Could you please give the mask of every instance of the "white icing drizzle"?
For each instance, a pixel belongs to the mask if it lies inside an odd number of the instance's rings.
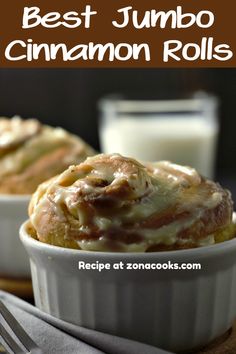
[[[88,159],[78,167],[73,166],[49,183],[45,194],[40,197],[34,196],[37,201],[33,206],[31,221],[37,230],[41,212],[48,203],[48,194],[53,201],[53,209],[59,220],[63,221],[63,215],[62,205],[65,205],[70,215],[77,220],[80,226],[78,230],[89,235],[91,225],[101,232],[102,236],[97,239],[87,238],[77,241],[81,249],[102,251],[110,249],[106,237],[106,232],[113,228],[119,229],[120,235],[115,245],[123,251],[146,251],[148,247],[159,244],[172,245],[178,242],[183,244],[195,240],[178,238],[178,233],[191,226],[200,219],[205,210],[215,208],[222,200],[222,192],[217,190],[209,191],[210,185],[202,183],[202,178],[193,168],[180,166],[164,161],[155,164],[147,163],[147,168],[131,159],[124,158],[117,154],[113,155],[99,155]],[[171,221],[159,227],[148,227],[141,223],[153,215],[160,215],[167,210],[171,209],[174,205],[177,209],[176,214],[186,211],[190,213],[184,217]],[[93,200],[107,200],[116,201],[116,208],[110,207],[105,211],[99,209],[93,204]],[[127,234],[134,233],[142,237],[141,241],[128,244],[122,241],[122,230]],[[199,246],[214,244],[214,235],[209,235],[194,242]],[[127,187],[129,191],[128,196],[115,193],[120,191]],[[84,206],[84,202],[93,207],[93,215]],[[91,223],[87,226],[87,223],[88,217]],[[103,183],[99,184],[99,178]],[[127,209],[122,210],[128,205]],[[94,183],[98,180],[98,184]],[[123,187],[124,182],[126,187]]]

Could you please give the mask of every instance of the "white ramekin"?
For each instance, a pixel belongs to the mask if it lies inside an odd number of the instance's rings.
[[[216,245],[194,249],[164,252],[146,253],[114,253],[88,252],[57,247],[42,243],[29,236],[26,222],[21,226],[20,235],[21,239],[30,257],[31,268],[36,305],[42,310],[63,320],[86,327],[148,343],[161,348],[176,351],[182,351],[200,347],[206,344],[229,329],[236,317],[236,238]],[[170,261],[174,263],[201,263],[201,270],[145,270],[141,271],[129,270],[104,270],[100,272],[93,270],[78,270],[78,261],[91,263],[96,261],[113,264],[121,261],[125,263],[166,263]]]
[[[19,227],[27,217],[27,212],[30,196],[28,195],[24,196],[4,195],[0,195],[0,276],[6,277],[25,278],[30,278],[30,269],[28,257],[26,252],[20,241],[19,236]]]

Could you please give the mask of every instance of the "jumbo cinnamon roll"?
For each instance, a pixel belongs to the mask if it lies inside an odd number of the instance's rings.
[[[5,194],[30,194],[35,191],[38,185],[49,178],[63,171],[70,165],[79,163],[89,156],[95,154],[94,150],[79,138],[67,132],[61,128],[54,128],[40,124],[41,123],[34,119],[23,120],[17,116],[11,119],[0,118],[0,193]]]
[[[29,213],[34,237],[43,242],[59,246],[95,251],[142,252],[169,250],[197,247],[209,245],[232,238],[235,234],[235,226],[232,221],[233,205],[230,193],[218,184],[204,178],[191,168],[176,165],[169,162],[161,162],[143,165],[133,159],[116,154],[110,155],[101,154],[93,157],[89,157],[86,161],[76,166],[72,166],[60,175],[46,182],[39,187],[32,198],[29,209]]]

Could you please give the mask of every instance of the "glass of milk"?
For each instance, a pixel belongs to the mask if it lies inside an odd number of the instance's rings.
[[[217,109],[218,103],[216,98],[203,93],[196,93],[192,97],[185,99],[143,100],[131,99],[112,96],[100,100],[99,105],[101,116],[99,130],[100,140],[102,152],[109,153],[119,153],[125,156],[133,157],[141,161],[151,161],[168,160],[180,164],[194,167],[203,175],[210,178],[214,177],[214,168],[218,130]]]

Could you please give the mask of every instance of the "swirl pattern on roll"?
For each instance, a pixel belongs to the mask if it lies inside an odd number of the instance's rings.
[[[68,166],[82,162],[87,157],[95,154],[95,151],[80,138],[67,132],[61,128],[54,128],[41,124],[35,119],[30,119],[24,120],[19,117],[13,117],[12,119],[0,118],[0,194],[30,194],[35,191],[38,185],[49,178],[64,171]]]
[[[193,168],[180,166],[166,161],[142,164],[131,158],[124,157],[118,154],[101,154],[89,158],[79,165],[69,167],[65,172],[41,185],[33,196],[29,209],[31,223],[37,237],[40,241],[59,246],[94,251],[129,252],[142,252],[171,250],[209,245],[234,237],[235,227],[232,221],[233,205],[230,193],[218,184],[204,178]]]

